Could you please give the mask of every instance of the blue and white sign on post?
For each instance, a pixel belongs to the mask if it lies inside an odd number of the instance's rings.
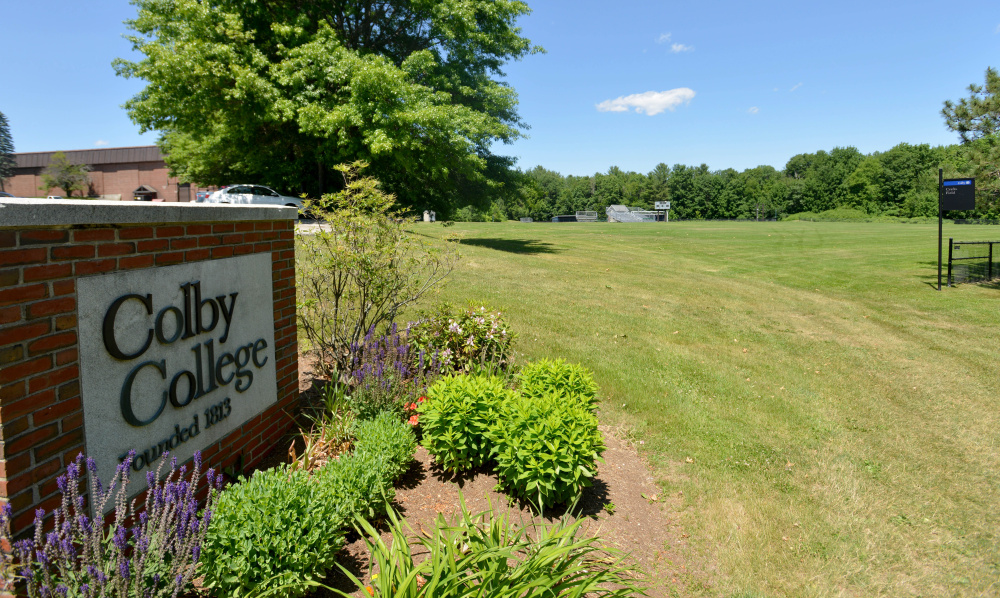
[[[971,210],[975,209],[975,178],[967,178],[965,179],[947,179],[942,181],[941,207],[942,211],[958,211]]]
[[[939,169],[939,215],[938,238],[939,243],[938,252],[938,279],[937,290],[941,291],[942,263],[943,225],[943,212],[948,211],[962,211],[975,209],[975,178],[951,179],[943,179],[943,169]]]

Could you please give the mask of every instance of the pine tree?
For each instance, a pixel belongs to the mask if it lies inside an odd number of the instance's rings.
[[[11,178],[15,167],[14,150],[14,146],[6,116],[0,111],[0,191],[5,191],[4,184],[5,179]]]

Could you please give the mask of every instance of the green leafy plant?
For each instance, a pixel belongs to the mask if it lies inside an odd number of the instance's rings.
[[[585,367],[579,364],[570,364],[563,359],[551,360],[546,358],[526,364],[517,377],[521,394],[527,397],[536,398],[554,392],[561,392],[571,397],[578,398],[582,404],[588,407],[594,407],[598,388],[593,379],[592,373]]]
[[[401,309],[415,301],[451,272],[459,254],[449,246],[427,243],[403,230],[408,221],[396,208],[395,197],[382,191],[377,180],[359,174],[365,163],[337,166],[344,176],[345,188],[341,192],[324,196],[322,200],[307,203],[308,210],[327,223],[311,234],[297,236],[296,265],[299,329],[318,358],[317,365],[324,375],[350,371],[352,348],[358,346],[368,331],[380,329],[392,321]]]
[[[434,354],[440,357],[442,372],[471,372],[478,368],[500,372],[509,368],[513,354],[513,343],[516,337],[509,329],[501,311],[491,309],[481,304],[471,303],[465,309],[458,309],[446,303],[441,305],[432,313],[411,324],[408,333],[409,343],[429,354]]]
[[[337,486],[325,482],[333,468],[321,468],[315,479],[303,469],[292,469],[283,465],[276,468],[257,472],[249,479],[242,478],[222,492],[201,553],[205,585],[217,594],[237,598],[246,596],[259,588],[284,587],[290,596],[300,596],[307,590],[309,581],[324,574],[332,565],[353,515],[350,505],[342,501]]]
[[[315,580],[323,577],[333,564],[349,525],[358,517],[375,517],[381,514],[387,501],[393,499],[393,481],[408,465],[416,445],[412,430],[407,424],[386,413],[375,419],[357,424],[354,452],[337,457],[314,471],[286,466],[262,471],[227,488],[220,495],[202,552],[205,585],[218,595],[239,598],[258,595],[300,596],[316,586]]]
[[[583,537],[580,532],[581,521],[572,521],[566,516],[553,524],[518,526],[509,513],[497,513],[492,507],[478,514],[471,514],[462,499],[461,515],[450,523],[440,514],[431,533],[419,536],[391,510],[388,511],[389,534],[393,540],[387,544],[378,530],[366,521],[358,521],[359,532],[365,536],[371,560],[370,570],[378,572],[368,586],[341,566],[346,575],[370,596],[390,598],[413,598],[422,597],[449,598],[471,597],[510,598],[529,596],[599,596],[619,598],[646,594],[643,585],[637,582],[638,571],[624,564],[624,555],[616,551],[599,549],[594,537]],[[428,557],[415,564],[412,546],[415,542]],[[350,595],[335,589],[340,596]]]
[[[385,456],[387,469],[386,476],[389,480],[393,480],[406,471],[412,461],[417,444],[412,428],[409,424],[401,421],[393,413],[383,412],[373,420],[363,421],[358,424],[356,433],[355,456],[368,454]]]
[[[503,404],[514,399],[515,394],[505,386],[500,378],[492,376],[480,376],[460,375],[440,379],[428,389],[427,400],[417,406],[423,438],[423,444],[444,470],[453,472],[482,466],[488,462],[490,453],[487,436],[490,424],[500,412]]]
[[[514,493],[532,502],[539,508],[570,502],[579,496],[583,488],[589,486],[597,470],[597,464],[605,448],[596,417],[591,410],[575,401],[567,400],[565,393],[550,393],[536,397],[521,397],[507,404],[489,431],[500,482]]]

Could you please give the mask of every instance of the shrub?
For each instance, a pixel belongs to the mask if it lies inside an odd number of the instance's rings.
[[[346,371],[351,360],[350,347],[359,343],[369,330],[378,329],[394,319],[399,310],[417,300],[429,289],[450,273],[459,255],[451,247],[425,242],[405,231],[408,220],[395,208],[395,197],[380,190],[378,181],[358,174],[364,163],[337,166],[343,172],[346,185],[343,191],[325,196],[319,202],[309,202],[308,208],[327,223],[311,234],[297,236],[296,264],[297,288],[297,310],[300,328],[311,350],[317,353],[319,370],[328,375],[335,371]]]
[[[388,518],[391,544],[386,544],[378,530],[365,521],[358,522],[371,555],[370,571],[379,570],[368,587],[342,566],[346,575],[370,596],[400,598],[486,596],[493,598],[519,598],[523,596],[597,596],[620,598],[647,594],[641,584],[635,582],[637,570],[624,564],[624,555],[616,551],[599,549],[595,537],[580,537],[581,520],[572,523],[566,515],[557,522],[524,528],[516,526],[509,514],[496,514],[492,508],[476,515],[469,514],[463,499],[461,516],[450,524],[439,514],[432,533],[418,535],[390,509]],[[427,556],[418,563],[414,561],[411,544],[417,544]],[[336,589],[340,596],[350,596]]]
[[[358,517],[374,517],[382,513],[386,502],[393,498],[393,481],[410,463],[416,444],[411,427],[388,413],[382,413],[375,420],[357,423],[354,452],[337,458],[313,472],[285,466],[259,472],[227,488],[220,497],[203,553],[205,584],[217,594],[236,598],[254,594],[300,596],[316,586],[315,579],[323,577],[333,564],[349,525]]]
[[[374,335],[374,329],[370,330],[361,342],[351,346],[350,382],[354,387],[350,402],[357,417],[361,419],[372,419],[385,410],[401,416],[406,405],[413,402],[426,391],[427,385],[439,376],[441,367],[439,361],[434,353],[412,347],[403,339],[408,333],[400,333],[393,323],[385,335]]]
[[[562,359],[554,360],[542,359],[526,365],[517,377],[521,394],[527,397],[536,398],[553,392],[558,393],[562,392],[578,400],[587,407],[594,407],[596,400],[597,386],[590,371],[582,365],[568,363]]]
[[[515,494],[531,501],[539,508],[572,501],[579,496],[583,488],[590,485],[605,447],[594,412],[575,401],[567,401],[563,393],[551,393],[536,397],[521,397],[509,403],[490,429],[489,436],[492,443],[500,482]]]
[[[444,303],[433,313],[415,323],[411,323],[408,333],[409,342],[426,353],[439,355],[443,372],[470,372],[477,367],[497,371],[507,370],[513,355],[513,343],[515,336],[508,328],[501,311],[490,309],[482,305],[470,304],[466,309],[457,309]]]
[[[36,512],[34,538],[13,543],[13,556],[0,549],[0,571],[14,571],[21,577],[31,598],[64,596],[97,597],[154,597],[175,596],[191,583],[210,519],[214,492],[210,492],[203,512],[199,515],[196,495],[201,463],[200,453],[195,453],[193,469],[188,477],[186,467],[177,468],[175,459],[165,479],[160,476],[167,457],[165,453],[156,472],[147,472],[148,491],[144,503],[127,503],[129,472],[134,454],[130,453],[118,467],[106,491],[96,476],[96,462],[80,455],[56,481],[62,497],[61,506],[54,511],[53,532],[43,533],[44,509]],[[93,519],[79,488],[88,469],[94,478],[92,498],[95,513],[103,513],[114,507],[114,521],[106,536],[101,519]],[[0,546],[9,543],[11,509],[9,503],[0,508]],[[210,468],[205,474],[210,487],[222,482]]]
[[[217,594],[237,598],[259,591],[264,592],[281,587],[290,597],[304,594],[313,578],[323,576],[332,564],[346,532],[345,525],[353,519],[352,506],[339,500],[338,487],[324,482],[330,465],[317,471],[316,479],[304,470],[283,465],[273,469],[258,471],[249,479],[242,478],[222,492],[206,540],[202,557],[205,585]]]
[[[374,456],[384,456],[386,469],[384,477],[390,483],[408,469],[416,449],[416,440],[411,426],[388,413],[382,413],[375,420],[359,422],[356,433],[357,439],[355,443],[355,456],[370,454]]]
[[[424,445],[442,468],[446,471],[458,471],[479,467],[488,462],[490,453],[487,436],[490,423],[497,417],[503,403],[513,400],[514,394],[496,376],[480,376],[460,375],[440,379],[428,389],[427,400],[418,406]]]

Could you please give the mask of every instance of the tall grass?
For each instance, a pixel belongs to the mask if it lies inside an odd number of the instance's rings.
[[[463,237],[463,259],[436,300],[481,299],[503,308],[519,337],[520,360],[560,356],[591,368],[602,391],[601,419],[629,430],[656,469],[663,490],[681,502],[680,522],[691,536],[691,558],[713,577],[700,591],[707,595],[843,596],[981,594],[1000,593],[1000,491],[996,384],[1000,343],[998,287],[968,285],[936,292],[936,225],[919,224],[778,222],[774,223],[706,223],[635,224],[457,224],[447,231]],[[1000,228],[946,225],[945,235],[967,240],[1000,238]],[[442,237],[443,228],[428,224],[413,227],[415,234]]]

